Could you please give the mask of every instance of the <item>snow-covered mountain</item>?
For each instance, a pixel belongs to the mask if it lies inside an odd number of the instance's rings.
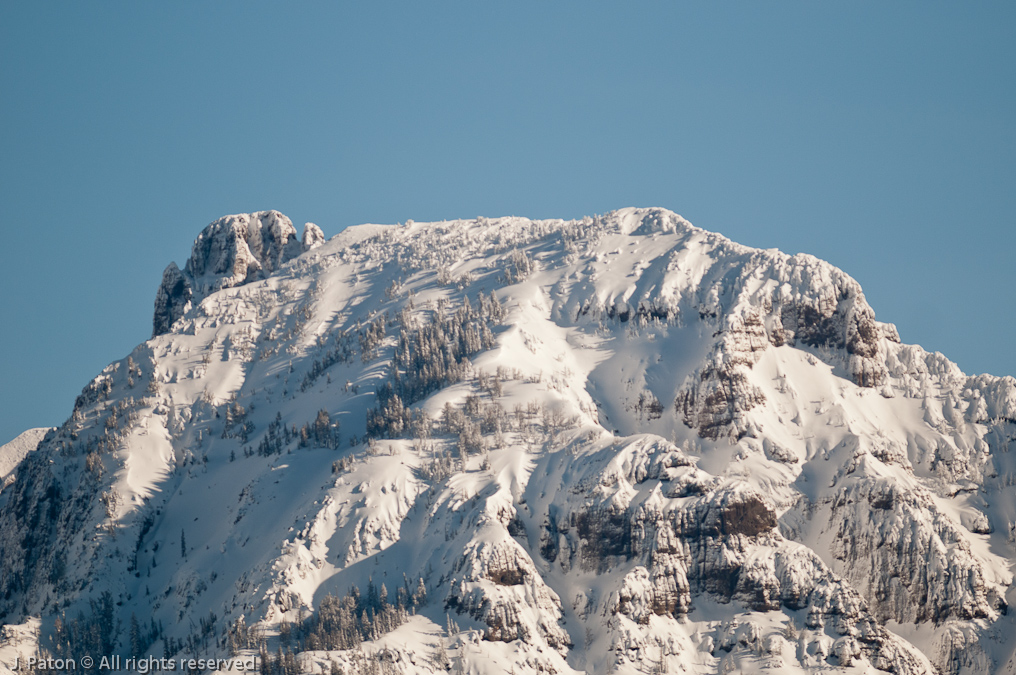
[[[774,672],[1015,673],[1012,568],[1016,555],[1016,461],[1008,450],[1016,435],[1016,379],[965,375],[943,355],[902,343],[893,325],[879,322],[854,279],[816,257],[743,247],[662,209],[626,209],[576,221],[511,218],[351,227],[327,242],[311,223],[299,240],[290,220],[275,211],[223,218],[202,231],[184,268],[167,267],[155,304],[154,337],[86,385],[70,418],[21,459],[0,499],[0,619],[21,641],[0,648],[0,663],[38,646],[62,657],[114,653],[176,657],[256,654],[281,672],[659,673]]]

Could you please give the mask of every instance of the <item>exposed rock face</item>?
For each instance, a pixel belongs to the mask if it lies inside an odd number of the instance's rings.
[[[192,286],[178,267],[175,262],[171,262],[164,271],[162,281],[156,295],[153,322],[153,337],[168,332],[175,321],[184,315],[188,309],[192,306],[191,301],[193,294]]]
[[[288,260],[303,252],[302,245],[296,238],[297,232],[288,218],[275,211],[269,211],[223,217],[212,223],[199,234],[192,247],[192,254],[185,267],[186,273],[201,285],[201,291],[207,292],[239,285],[261,278],[272,272]]]
[[[306,223],[303,235],[301,239],[304,250],[310,250],[319,246],[325,242],[325,238],[321,229],[315,223]]]
[[[832,556],[847,563],[848,579],[865,595],[873,599],[873,608],[880,621],[927,622],[940,623],[948,619],[994,619],[1007,610],[1004,587],[991,577],[972,554],[971,547],[955,523],[940,511],[928,491],[918,488],[903,489],[892,481],[881,479],[849,483],[830,504],[832,517],[830,525],[835,534],[832,544]]]
[[[574,535],[565,534],[564,550],[580,556],[586,569],[605,569],[635,563],[607,604],[608,612],[621,614],[641,625],[649,625],[652,615],[684,617],[694,608],[694,597],[703,595],[725,603],[737,603],[753,611],[804,610],[804,629],[827,631],[837,636],[839,654],[830,654],[830,661],[844,666],[860,656],[890,672],[918,673],[927,671],[910,647],[880,626],[861,595],[831,572],[813,552],[784,538],[776,531],[777,517],[772,503],[762,494],[741,484],[715,489],[710,478],[688,465],[676,448],[665,443],[637,443],[623,449],[619,456],[630,465],[649,466],[652,470],[619,474],[608,464],[585,497],[588,503],[603,505],[575,514]],[[629,501],[644,481],[663,481],[658,491],[640,504]],[[683,495],[701,493],[680,505],[660,499],[655,495]],[[716,649],[728,651],[735,646],[719,644]],[[698,484],[699,490],[688,490],[688,484]],[[567,558],[556,561],[567,568]]]
[[[765,395],[747,379],[744,366],[726,365],[720,368],[707,367],[679,393],[675,406],[685,424],[696,431],[704,438],[715,439],[728,435],[736,439],[743,433],[744,427],[743,421],[745,413],[765,402]]]
[[[507,642],[518,640],[529,642],[542,640],[551,647],[563,648],[571,644],[568,634],[557,624],[562,615],[560,599],[544,582],[525,550],[511,538],[504,538],[496,544],[485,543],[478,546],[471,546],[465,551],[445,602],[446,606],[486,624],[483,638],[490,641]],[[536,614],[530,610],[534,607],[539,608]]]
[[[275,210],[222,217],[209,225],[196,237],[191,254],[182,272],[173,262],[166,269],[156,297],[153,321],[153,337],[168,332],[173,323],[192,306],[215,291],[240,285],[265,278],[286,262],[323,243],[324,235],[318,226],[307,222],[302,238],[297,239],[297,232],[289,218]]]

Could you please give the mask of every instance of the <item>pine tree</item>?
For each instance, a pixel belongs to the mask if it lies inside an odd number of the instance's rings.
[[[415,591],[413,595],[413,604],[416,606],[420,606],[426,603],[427,595],[426,587],[422,577],[420,577]]]
[[[145,646],[141,632],[141,628],[136,615],[132,612],[130,620],[129,636],[130,646],[130,653],[132,657],[136,657],[140,656]]]
[[[185,533],[183,529],[181,529],[181,536],[180,540],[181,550],[181,554],[182,558],[187,558],[187,549],[185,537]]]
[[[260,675],[272,675],[272,660],[271,655],[267,650],[267,648],[264,642],[262,642],[259,651],[259,657]]]
[[[446,670],[450,667],[451,663],[446,650],[445,639],[442,637],[439,642],[438,652],[436,656],[437,664],[438,668],[442,670]]]

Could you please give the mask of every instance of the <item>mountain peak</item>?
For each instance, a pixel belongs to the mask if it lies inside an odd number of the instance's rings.
[[[153,321],[153,337],[168,332],[173,323],[194,303],[216,291],[245,284],[266,277],[285,263],[324,241],[323,233],[317,225],[307,222],[302,238],[297,238],[297,232],[290,219],[278,211],[271,210],[245,214],[227,215],[213,222],[203,229],[193,243],[191,255],[182,271],[172,262],[166,269],[156,297]]]
[[[661,672],[820,672],[833,667],[901,674],[1013,672],[1013,542],[1016,538],[1016,380],[966,375],[945,357],[902,342],[894,326],[877,321],[859,285],[849,274],[813,256],[752,248],[699,228],[666,209],[629,208],[575,220],[510,217],[349,227],[325,244],[319,228],[308,223],[302,238],[278,211],[227,216],[204,228],[184,266],[167,266],[156,301],[155,337],[99,373],[77,398],[71,418],[23,456],[0,502],[0,621],[31,633],[33,616],[43,617],[39,635],[63,657],[114,651],[187,655],[193,650],[250,655],[295,649],[307,672],[365,673],[370,654],[404,675],[558,672],[562,675]],[[126,626],[141,613],[156,622],[145,634]],[[102,650],[82,637],[104,634]]]

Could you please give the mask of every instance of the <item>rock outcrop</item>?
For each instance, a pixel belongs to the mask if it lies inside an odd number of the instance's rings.
[[[161,283],[157,291],[153,319],[153,337],[167,333],[175,321],[184,315],[191,306],[191,301],[194,294],[190,283],[175,262],[171,262],[164,271]]]
[[[172,262],[166,269],[156,296],[153,320],[153,337],[168,332],[175,321],[185,314],[189,308],[212,293],[265,278],[287,262],[324,242],[324,235],[318,226],[307,222],[302,238],[297,238],[297,232],[290,219],[277,211],[264,211],[226,216],[208,225],[197,237],[192,247],[191,255],[182,271]]]

